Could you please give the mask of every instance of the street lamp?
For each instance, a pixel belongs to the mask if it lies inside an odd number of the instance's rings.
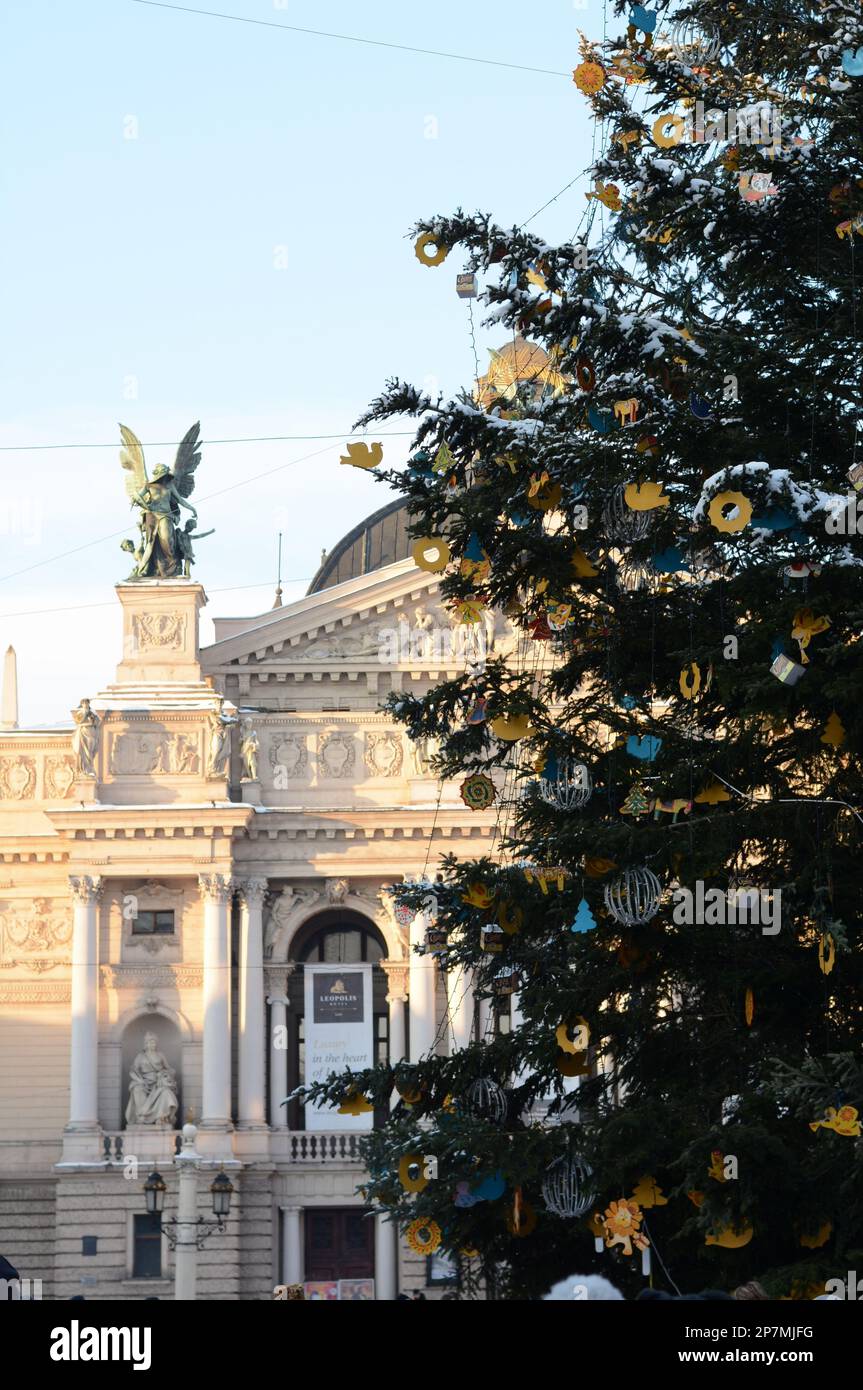
[[[171,1249],[176,1252],[175,1271],[175,1300],[196,1300],[197,1253],[215,1232],[224,1233],[234,1188],[224,1169],[217,1174],[210,1188],[214,1222],[197,1215],[197,1174],[201,1157],[194,1148],[197,1131],[194,1125],[186,1124],[182,1131],[182,1149],[174,1161],[179,1170],[178,1216],[162,1222],[162,1228]],[[163,1211],[166,1186],[161,1174],[154,1171],[144,1185],[147,1209],[153,1216]]]
[[[147,1210],[150,1215],[157,1215],[163,1211],[166,1185],[162,1177],[156,1170],[149,1177],[144,1185],[146,1200]]]

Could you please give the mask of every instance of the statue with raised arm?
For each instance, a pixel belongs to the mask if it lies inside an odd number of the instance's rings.
[[[194,490],[195,475],[201,456],[199,445],[200,424],[196,423],[187,433],[178,447],[173,469],[159,463],[148,478],[142,444],[126,426],[120,425],[123,447],[120,453],[121,464],[126,473],[126,489],[132,506],[138,509],[139,540],[137,544],[126,539],[121,547],[134,556],[134,567],[128,581],[156,578],[188,577],[193,557],[191,540],[213,532],[194,533],[198,512],[187,500]],[[191,514],[191,519],[181,526],[183,509]]]

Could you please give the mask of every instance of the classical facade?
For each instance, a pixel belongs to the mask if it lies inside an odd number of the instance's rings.
[[[173,1256],[158,1219],[147,1215],[142,1184],[155,1167],[167,1182],[164,1217],[176,1214],[178,1127],[193,1119],[202,1163],[198,1210],[210,1215],[209,1181],[223,1167],[235,1189],[226,1231],[210,1238],[199,1255],[198,1297],[214,1299],[269,1299],[278,1283],[355,1281],[384,1299],[419,1287],[433,1297],[446,1273],[407,1251],[390,1225],[363,1207],[358,1142],[369,1116],[354,1118],[282,1103],[306,1074],[308,984],[329,966],[335,991],[346,971],[367,990],[363,1023],[372,1057],[398,1059],[463,1045],[474,1029],[488,1026],[465,981],[442,978],[432,958],[411,953],[426,924],[395,919],[385,885],[433,871],[440,853],[480,856],[491,851],[495,812],[469,812],[452,783],[441,786],[429,770],[429,748],[413,746],[380,704],[392,690],[419,693],[475,656],[476,643],[506,642],[504,631],[453,629],[434,578],[409,559],[403,511],[394,503],[348,536],[322,566],[307,597],[250,619],[216,619],[214,645],[199,648],[199,614],[207,599],[201,584],[179,577],[119,584],[124,643],[114,684],[82,701],[69,728],[0,729],[0,1253],[53,1299],[173,1298]]]

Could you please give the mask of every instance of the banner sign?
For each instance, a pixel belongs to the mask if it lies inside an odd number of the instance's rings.
[[[343,967],[306,963],[305,968],[305,1082],[324,1081],[332,1072],[359,1071],[374,1065],[374,1048],[372,1002],[372,965],[354,965]],[[305,1109],[306,1130],[322,1131],[371,1130],[373,1121],[372,1111],[355,1116],[343,1115],[328,1106],[318,1107],[307,1103]]]

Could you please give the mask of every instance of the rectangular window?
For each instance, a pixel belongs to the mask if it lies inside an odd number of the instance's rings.
[[[162,1247],[161,1214],[144,1213],[134,1215],[134,1245],[132,1274],[134,1278],[160,1278],[162,1274]]]
[[[98,1237],[92,1236],[82,1236],[82,1256],[95,1256],[97,1253],[97,1245]]]
[[[138,912],[132,923],[132,935],[175,935],[175,915],[174,910],[143,910]]]

